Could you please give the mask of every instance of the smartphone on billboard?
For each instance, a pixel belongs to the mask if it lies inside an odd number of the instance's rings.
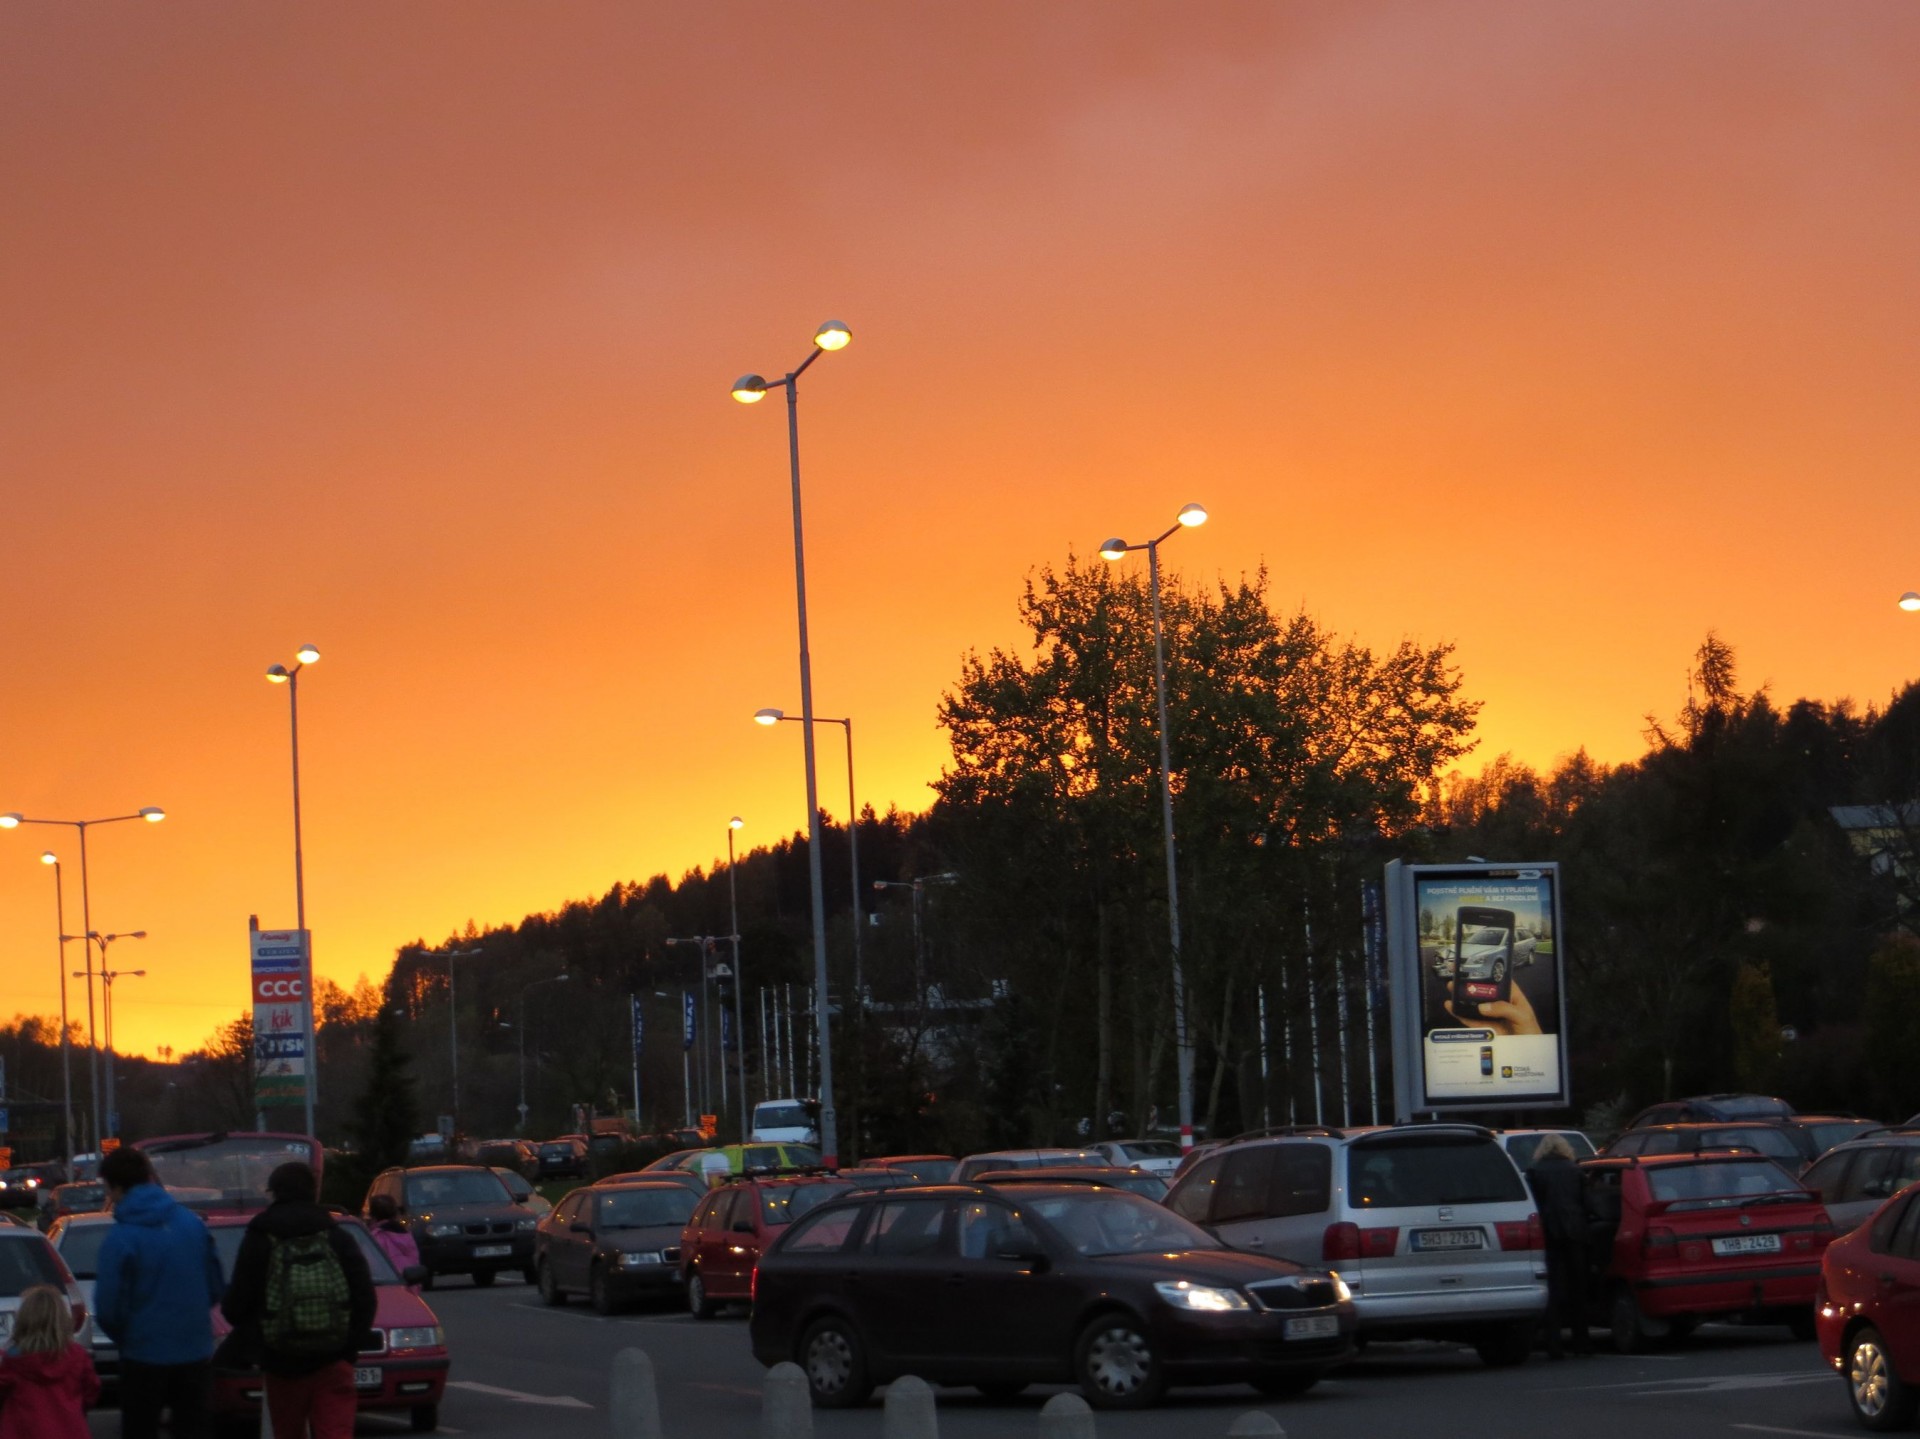
[[[1451,986],[1453,1010],[1459,1017],[1479,1017],[1481,1004],[1510,1001],[1515,955],[1516,914],[1511,910],[1480,906],[1460,906],[1456,912]]]
[[[1483,1077],[1491,1077],[1494,1069],[1494,1049],[1491,1045],[1480,1047],[1480,1072]]]

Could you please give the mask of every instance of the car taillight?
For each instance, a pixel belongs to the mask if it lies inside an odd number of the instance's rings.
[[[1512,1251],[1526,1251],[1544,1249],[1543,1231],[1538,1215],[1533,1213],[1524,1221],[1508,1221],[1495,1223],[1500,1249]]]
[[[1677,1236],[1671,1228],[1654,1226],[1647,1229],[1643,1241],[1643,1254],[1651,1256],[1657,1250],[1672,1250],[1677,1242]]]
[[[757,1298],[757,1286],[759,1267],[757,1262],[750,1271],[749,1292],[750,1302]]]
[[[1348,1261],[1360,1259],[1361,1254],[1361,1240],[1358,1226],[1350,1222],[1340,1222],[1327,1227],[1323,1236],[1323,1261]]]

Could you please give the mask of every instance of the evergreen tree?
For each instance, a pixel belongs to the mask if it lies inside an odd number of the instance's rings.
[[[382,1007],[376,1020],[370,1055],[367,1087],[354,1105],[349,1131],[358,1148],[361,1162],[369,1174],[406,1161],[410,1142],[419,1131],[420,1118],[410,1055],[402,1045],[399,1020],[390,1007]]]

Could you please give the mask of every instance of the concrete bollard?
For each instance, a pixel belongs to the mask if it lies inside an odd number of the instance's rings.
[[[654,1371],[650,1358],[642,1349],[628,1346],[617,1352],[612,1361],[609,1414],[610,1430],[615,1439],[662,1439],[662,1429]]]
[[[927,1382],[909,1374],[893,1381],[887,1387],[883,1411],[883,1439],[938,1439],[938,1423],[933,1389]]]
[[[1063,1392],[1049,1398],[1041,1408],[1039,1418],[1040,1439],[1095,1439],[1095,1421],[1093,1412],[1085,1399],[1079,1394]]]
[[[806,1374],[797,1364],[783,1361],[770,1369],[764,1378],[760,1433],[760,1439],[812,1439],[813,1431],[812,1405]]]
[[[1285,1439],[1285,1430],[1273,1416],[1263,1411],[1249,1411],[1236,1418],[1228,1430],[1229,1439],[1234,1439],[1238,1436],[1262,1436],[1266,1439]]]

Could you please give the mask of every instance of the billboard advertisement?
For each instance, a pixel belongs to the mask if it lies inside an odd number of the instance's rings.
[[[1388,923],[1395,1039],[1396,1105],[1403,1119],[1416,1113],[1566,1107],[1570,1102],[1567,1077],[1564,970],[1558,867],[1552,864],[1395,865],[1388,870]]]
[[[307,1079],[308,1007],[311,999],[308,932],[256,930],[250,933],[255,1061],[255,1103],[258,1108],[305,1104]]]

